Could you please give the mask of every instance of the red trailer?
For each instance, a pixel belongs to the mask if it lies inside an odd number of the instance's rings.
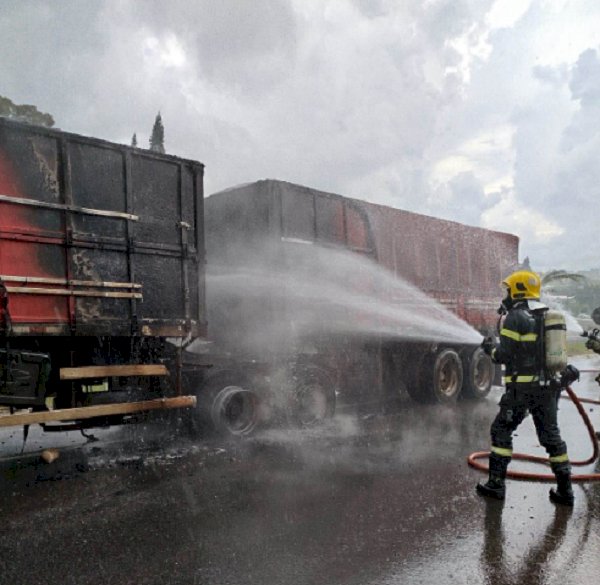
[[[310,403],[302,419],[332,413],[336,402],[389,404],[402,386],[418,401],[452,402],[459,396],[482,397],[489,393],[494,373],[489,359],[478,347],[478,335],[464,341],[430,335],[431,339],[398,331],[396,336],[380,324],[388,318],[393,321],[395,308],[411,302],[410,311],[439,311],[416,302],[414,294],[395,299],[399,290],[392,280],[396,275],[438,302],[484,335],[492,333],[496,325],[501,279],[518,264],[518,238],[513,235],[472,227],[274,180],[265,180],[215,193],[205,200],[205,213],[208,268],[207,292],[210,335],[232,354],[253,362],[287,367],[292,389],[285,390],[297,401]],[[298,335],[298,325],[306,315],[307,305],[322,303],[316,281],[329,283],[322,293],[347,298],[343,320],[363,326],[339,328],[340,319],[331,319],[339,302],[316,314],[322,325]],[[367,259],[341,269],[345,256],[335,256],[345,250]],[[346,280],[333,291],[327,274],[332,271]],[[300,252],[308,249],[331,250],[332,255]],[[383,276],[369,266],[369,262],[387,270]],[[301,289],[304,305],[295,302]]]

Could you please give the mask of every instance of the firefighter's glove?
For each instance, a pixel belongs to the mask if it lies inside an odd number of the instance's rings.
[[[574,366],[570,364],[568,364],[565,369],[561,374],[560,384],[562,388],[565,388],[580,378],[580,373],[578,369]]]
[[[491,356],[493,351],[495,347],[495,343],[491,337],[487,337],[482,341],[481,346],[483,350],[486,354]]]

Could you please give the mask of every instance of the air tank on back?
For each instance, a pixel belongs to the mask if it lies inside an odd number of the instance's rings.
[[[558,311],[550,310],[545,313],[544,324],[545,335],[544,335],[546,367],[550,372],[555,373],[564,370],[567,364],[567,352],[566,323],[564,315]]]

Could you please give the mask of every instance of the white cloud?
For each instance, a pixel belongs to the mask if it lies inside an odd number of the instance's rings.
[[[171,33],[160,39],[153,36],[148,37],[144,42],[144,56],[147,64],[169,67],[182,68],[186,63],[186,56],[185,51],[177,36]]]
[[[486,193],[494,192],[501,186],[509,187],[512,183],[511,173],[514,163],[513,138],[514,126],[507,124],[483,132],[472,137],[457,147],[453,153],[435,163],[432,170],[431,178],[434,185],[448,182],[455,176],[465,172],[471,172],[481,180]]]
[[[531,0],[496,0],[487,16],[486,20],[489,24],[491,28],[508,28],[513,27],[518,20],[528,11],[531,5]]]
[[[403,2],[392,0],[197,0],[160,1],[108,0],[96,3],[5,0],[0,18],[3,94],[20,103],[33,103],[55,115],[58,127],[127,143],[135,130],[143,146],[158,110],[163,114],[167,151],[206,162],[206,192],[265,177],[281,178],[368,200],[512,232],[522,237],[522,252],[540,266],[574,268],[600,264],[600,259],[584,253],[581,238],[594,241],[600,202],[596,128],[600,125],[597,36],[600,25],[600,8],[594,0],[573,3],[550,0],[442,0]]]
[[[547,217],[540,211],[526,205],[519,201],[512,190],[505,190],[502,195],[501,201],[496,205],[482,212],[482,225],[487,228],[514,233],[515,231],[521,235],[522,244],[529,245],[551,245],[553,241],[565,233],[565,228]]]

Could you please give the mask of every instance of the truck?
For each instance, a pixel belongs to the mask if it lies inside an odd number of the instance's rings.
[[[499,372],[479,346],[482,337],[495,333],[502,278],[518,265],[518,238],[512,235],[426,216],[277,180],[264,180],[218,192],[206,198],[207,306],[212,335],[219,345],[249,364],[267,364],[272,378],[283,380],[271,401],[277,402],[283,386],[286,390],[285,409],[295,406],[290,417],[306,425],[332,415],[336,410],[369,411],[395,405],[404,390],[417,402],[451,403],[460,398],[485,398]],[[471,325],[464,335],[448,334],[448,324],[460,331],[458,323]]]
[[[456,331],[489,333],[493,329],[500,277],[517,263],[518,239],[514,236],[432,218],[279,181],[266,180],[234,188],[204,198],[204,165],[199,162],[52,129],[0,119],[0,406],[11,413],[0,417],[0,426],[41,424],[45,431],[85,429],[134,421],[153,410],[182,409],[194,420],[230,435],[247,435],[263,422],[284,420],[304,426],[316,424],[347,408],[369,411],[395,405],[402,390],[418,401],[452,403],[460,396],[485,397],[495,375],[489,359],[478,348],[478,335],[455,335]]]
[[[48,431],[86,428],[100,424],[120,424],[151,410],[193,407],[197,397],[183,392],[182,344],[167,342],[206,336],[206,319],[204,281],[203,167],[201,163],[0,118],[0,405],[12,413],[0,418],[0,426],[40,424]]]

